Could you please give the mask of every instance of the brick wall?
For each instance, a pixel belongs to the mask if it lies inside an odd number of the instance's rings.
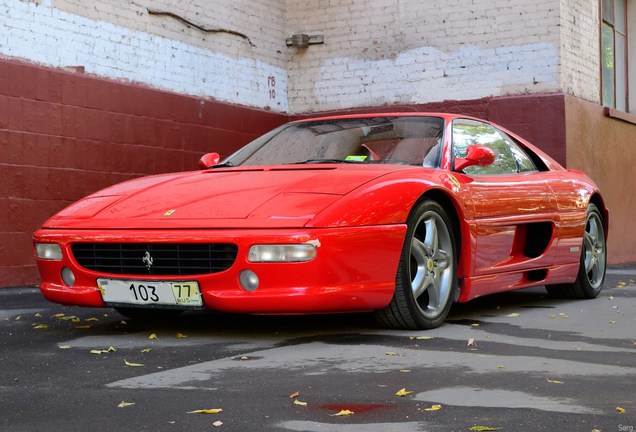
[[[79,74],[41,67],[16,61],[0,60],[0,202],[0,287],[36,283],[38,279],[34,264],[31,240],[32,232],[52,214],[81,197],[114,183],[147,174],[197,169],[197,160],[205,152],[216,151],[226,156],[257,136],[287,120],[285,115],[217,102]]]
[[[410,0],[391,1],[331,0],[326,8],[324,2],[288,2],[290,31],[324,32],[325,44],[295,50],[289,65],[289,88],[288,92],[290,111],[299,112],[401,103],[421,103],[448,100],[462,100],[514,94],[560,92],[560,29],[559,0],[523,1],[504,1],[474,0],[470,2],[447,1],[433,4]]]
[[[259,1],[215,2],[213,9],[203,0],[191,0],[186,2],[146,1],[0,0],[0,55],[19,58],[54,67],[82,67],[88,73],[112,79],[121,79],[171,91],[198,96],[212,97],[222,101],[284,112],[288,110],[286,92],[287,73],[284,67],[285,45],[282,13],[275,0]],[[207,27],[219,27],[243,33],[253,42],[253,47],[242,37],[226,33],[204,33],[171,17],[148,15],[147,7],[171,12]],[[270,9],[276,20],[262,19]]]

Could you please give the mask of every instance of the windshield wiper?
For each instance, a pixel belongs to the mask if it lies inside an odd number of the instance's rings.
[[[215,165],[214,165],[209,168],[213,169],[227,167],[233,167],[234,165],[230,162],[224,162],[226,163],[222,163]]]
[[[331,159],[325,158],[327,159],[310,159],[303,161],[294,163],[297,164],[312,164],[333,163],[360,163],[365,161],[352,160],[352,159],[348,160],[342,159]]]

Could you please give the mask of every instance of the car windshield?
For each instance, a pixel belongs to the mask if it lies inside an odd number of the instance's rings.
[[[250,143],[222,162],[224,166],[249,166],[306,163],[393,163],[432,167],[438,166],[442,134],[444,122],[442,118],[429,116],[380,116],[372,117],[329,119],[291,123],[278,128]]]

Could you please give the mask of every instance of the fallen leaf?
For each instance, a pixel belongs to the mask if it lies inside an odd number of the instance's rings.
[[[471,327],[478,327],[481,325],[478,323],[475,323],[471,324]]]
[[[569,315],[568,315],[564,313],[559,313],[559,315],[560,317],[565,319],[569,318]]]
[[[470,338],[467,343],[467,346],[472,346],[476,347],[477,346],[474,338]]]
[[[558,384],[565,384],[562,381],[556,380],[547,379],[548,384],[549,383]]]
[[[307,402],[302,402],[297,399],[294,399],[293,403],[294,405],[303,406],[307,406]]]
[[[409,373],[413,370],[407,369],[403,369],[401,370],[400,371],[400,372],[405,373]]]
[[[155,333],[151,333],[153,334],[150,334],[148,338],[152,340],[155,339],[157,339],[157,335]]]
[[[47,329],[49,327],[48,324],[35,324],[33,327],[33,329]]]
[[[135,405],[135,403],[127,402],[123,401],[117,405],[119,406],[117,407],[121,408],[128,407],[134,405]]]
[[[119,322],[121,323],[119,324],[123,325],[127,325],[127,322],[124,320],[123,320]]]
[[[21,320],[22,316],[21,318],[21,315],[20,315],[16,317],[15,320],[16,321],[17,321]]]
[[[501,364],[499,365],[498,366],[499,369],[503,369],[504,367],[505,366]]]
[[[496,431],[500,429],[486,426],[474,426],[468,429],[471,431],[483,432],[488,431]]]
[[[126,360],[124,360],[126,366],[133,367],[141,367],[145,366],[144,364],[129,362]]]
[[[89,318],[85,319],[85,321],[90,322],[95,322],[99,321],[99,319],[94,317]]]
[[[249,357],[247,356],[241,356],[240,359],[242,361],[249,360]]]
[[[330,415],[332,416],[348,416],[354,414],[354,412],[349,410],[341,410],[341,411],[335,414]]]
[[[438,404],[434,405],[433,405],[429,408],[425,408],[424,411],[435,411],[440,410],[442,406]]]
[[[180,333],[177,333],[175,337],[178,339],[185,338],[189,337],[188,336],[184,334]]]
[[[608,322],[610,323],[608,324],[612,324],[612,325],[616,324],[616,321],[612,320]]]
[[[397,356],[398,354],[394,352],[386,352],[385,355],[390,356]]]
[[[297,391],[293,393],[288,397],[291,398],[297,398],[299,395],[299,391]]]
[[[558,316],[556,315],[549,315],[549,318],[555,318]]]
[[[406,388],[403,388],[394,394],[396,395],[394,396],[403,397],[409,394],[413,393],[413,391],[407,391]]]
[[[213,424],[214,427],[219,427],[223,425],[223,422],[221,421],[215,421]]]
[[[54,318],[60,318],[65,316],[65,314],[63,313],[59,313],[52,316]]]
[[[58,348],[61,349],[69,349],[72,347],[69,345],[58,345]]]
[[[215,408],[211,409],[200,409],[192,411],[187,412],[187,413],[192,414],[217,414],[223,411],[222,409],[218,408]]]
[[[39,318],[43,316],[39,313],[36,313],[34,316],[37,318]]]
[[[74,328],[78,329],[87,329],[91,328],[91,325],[79,325]]]
[[[512,313],[506,316],[509,316],[507,317],[516,318],[520,316],[520,314],[518,313]]]
[[[620,407],[616,407],[616,411],[620,414],[623,414],[627,411],[624,408]]]
[[[151,348],[144,348],[146,349],[142,349],[141,352],[142,353],[149,353],[151,350]]]
[[[614,297],[612,296],[608,296],[608,300],[614,300]]]
[[[415,338],[418,340],[431,340],[435,338],[432,336],[419,336]]]

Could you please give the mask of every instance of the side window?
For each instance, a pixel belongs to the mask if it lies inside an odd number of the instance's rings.
[[[453,135],[452,139],[453,157],[465,158],[468,146],[473,145],[480,145],[488,147],[495,152],[495,162],[488,166],[472,166],[464,169],[465,173],[471,175],[490,175],[520,173],[538,171],[530,157],[506,134],[490,125],[482,122],[465,119],[458,119],[453,122]]]

